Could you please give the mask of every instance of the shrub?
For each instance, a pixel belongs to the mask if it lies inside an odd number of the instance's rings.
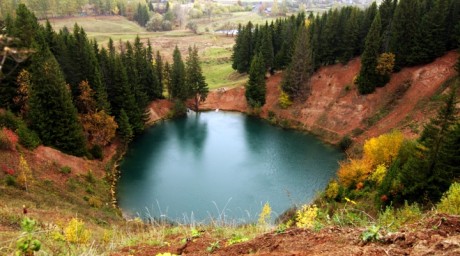
[[[258,224],[263,226],[267,225],[270,221],[271,215],[272,210],[268,202],[266,203],[265,203],[260,214],[259,215]]]
[[[19,139],[19,143],[25,147],[29,149],[33,149],[42,143],[41,142],[37,134],[33,131],[29,129],[22,119],[18,118],[10,111],[6,111],[5,113],[0,115],[0,126],[4,126],[14,131],[17,131]]]
[[[370,178],[371,181],[375,182],[376,185],[379,186],[381,185],[386,175],[387,171],[387,169],[385,165],[381,164],[379,165],[378,165],[376,169],[372,174]]]
[[[187,112],[187,108],[183,101],[177,100],[175,100],[174,103],[173,107],[171,111],[168,115],[168,117],[173,118],[171,117],[176,117],[185,115]]]
[[[360,182],[364,182],[369,174],[371,168],[368,162],[362,159],[352,159],[348,162],[342,163],[339,169],[338,174],[339,182],[343,185],[348,188],[354,187]]]
[[[326,198],[334,200],[335,199],[336,199],[339,193],[339,184],[335,181],[331,181],[328,185],[327,190],[326,188],[325,194]]]
[[[88,200],[88,204],[92,207],[97,208],[101,208],[103,204],[101,200],[98,198],[94,196],[90,196]]]
[[[16,186],[16,178],[13,176],[8,174],[8,175],[5,176],[5,182],[7,186]]]
[[[10,111],[6,111],[2,114],[0,114],[0,126],[4,126],[12,130],[17,130],[21,123],[21,120],[17,117]]]
[[[39,136],[37,135],[35,131],[29,129],[24,125],[20,125],[17,131],[19,139],[19,143],[28,149],[34,149],[40,145],[41,143]]]
[[[366,141],[363,147],[364,151],[364,155],[363,158],[368,160],[372,166],[376,166],[380,164],[385,164],[386,166],[390,166],[392,161],[397,157],[400,148],[404,140],[404,137],[401,132],[397,131],[393,131],[393,132],[386,134],[381,135],[375,138],[372,138]]]
[[[103,151],[101,146],[99,145],[95,145],[90,149],[90,153],[94,159],[103,159]]]
[[[422,212],[417,204],[409,205],[406,201],[404,206],[399,209],[395,210],[392,206],[388,206],[385,210],[379,213],[378,220],[378,224],[383,227],[390,230],[397,230],[403,225],[407,223],[412,223],[418,220],[422,217]]]
[[[346,135],[340,140],[339,145],[340,149],[344,151],[346,150],[352,145],[353,141],[349,135]]]
[[[67,166],[64,166],[60,168],[60,172],[64,174],[69,174],[71,171],[72,170],[71,167]]]
[[[88,171],[85,178],[86,178],[86,181],[90,183],[95,183],[96,179],[92,171],[93,170],[88,170]]]
[[[66,241],[71,243],[78,244],[84,244],[88,242],[90,238],[91,234],[89,230],[86,229],[84,222],[76,218],[72,218],[72,219],[65,228],[64,230],[64,234]]]
[[[458,215],[460,214],[460,183],[456,182],[452,183],[449,189],[443,196],[440,201],[437,205],[437,210],[442,213],[444,213]]]
[[[278,101],[279,106],[283,109],[285,109],[291,106],[293,103],[289,97],[289,95],[283,91],[282,90],[279,98]]]
[[[16,255],[34,255],[34,252],[38,252],[41,248],[41,242],[34,237],[35,232],[36,228],[36,221],[28,218],[24,218],[21,222],[21,228],[23,232],[22,236],[17,240],[17,248]]]
[[[315,220],[318,214],[318,209],[316,205],[303,205],[296,213],[296,223],[297,227],[304,228],[313,228],[315,225]]]

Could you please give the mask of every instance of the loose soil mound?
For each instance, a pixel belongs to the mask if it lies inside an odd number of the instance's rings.
[[[460,216],[437,215],[426,219],[417,224],[409,225],[397,232],[384,234],[379,241],[366,243],[361,240],[360,236],[364,229],[357,228],[328,227],[317,232],[305,229],[293,228],[287,230],[283,233],[270,232],[249,241],[229,246],[224,246],[227,241],[220,241],[221,248],[215,250],[212,254],[229,256],[246,255],[373,255],[460,255]],[[120,256],[125,255],[154,255],[167,252],[183,255],[210,255],[207,249],[214,240],[205,232],[201,237],[182,243],[179,238],[172,238],[169,246],[138,246],[125,248],[120,252],[112,255]]]

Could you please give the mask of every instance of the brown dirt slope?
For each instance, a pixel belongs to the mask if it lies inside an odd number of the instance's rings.
[[[316,232],[307,229],[291,228],[282,233],[269,232],[247,242],[226,246],[226,241],[219,241],[220,247],[211,253],[207,249],[215,240],[205,232],[198,238],[181,242],[179,238],[172,237],[168,246],[154,246],[144,245],[127,247],[112,256],[131,255],[155,255],[168,252],[179,255],[223,255],[227,256],[250,255],[305,255],[368,255],[372,256],[377,255],[460,255],[460,216],[436,215],[422,220],[418,223],[406,226],[397,232],[382,234],[378,241],[365,243],[359,238],[364,229],[358,228],[328,227]]]
[[[331,143],[337,143],[344,135],[351,135],[356,141],[361,142],[368,138],[380,135],[396,128],[410,137],[415,135],[426,121],[433,115],[432,107],[428,103],[446,80],[455,75],[454,65],[457,59],[457,53],[453,51],[426,65],[406,68],[393,75],[390,81],[385,87],[377,88],[375,93],[368,95],[359,95],[352,81],[360,70],[360,59],[354,59],[346,65],[338,64],[321,68],[313,76],[311,80],[311,94],[306,101],[297,102],[287,109],[282,109],[278,106],[279,90],[282,74],[277,74],[267,79],[267,93],[266,104],[262,109],[261,116],[268,119],[269,111],[277,120],[286,120],[291,126],[309,131],[319,136],[324,140]],[[201,106],[202,110],[216,109],[249,112],[245,99],[243,86],[226,90],[216,90],[211,92],[207,99]]]

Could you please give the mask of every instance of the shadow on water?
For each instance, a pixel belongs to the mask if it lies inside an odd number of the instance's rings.
[[[201,113],[197,112],[189,111],[186,117],[183,117],[177,120],[173,124],[178,138],[182,145],[182,150],[189,152],[193,152],[197,156],[201,156],[203,150],[203,146],[206,140],[208,131],[207,122],[201,120]]]

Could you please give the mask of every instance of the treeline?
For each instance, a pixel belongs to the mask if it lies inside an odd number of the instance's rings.
[[[45,26],[39,25],[35,16],[23,5],[18,6],[15,19],[6,19],[4,27],[6,34],[12,40],[8,46],[17,49],[30,49],[32,56],[19,64],[14,54],[9,58],[5,58],[4,72],[0,72],[0,106],[7,109],[20,116],[31,130],[36,132],[43,145],[53,146],[67,153],[80,156],[89,155],[88,148],[95,155],[99,155],[102,146],[107,145],[114,137],[116,131],[125,142],[129,142],[135,134],[142,132],[148,116],[146,109],[150,102],[163,97],[163,88],[167,87],[170,92],[169,96],[182,102],[194,96],[197,104],[207,96],[207,86],[202,75],[196,48],[191,50],[185,66],[181,57],[175,58],[172,67],[163,61],[159,52],[154,53],[150,41],[145,46],[138,36],[133,43],[120,41],[117,47],[111,39],[107,48],[99,46],[96,41],[89,40],[83,28],[75,25],[72,32],[65,28],[56,33],[48,21]],[[178,65],[183,65],[183,72],[176,74],[174,68]],[[178,78],[182,79],[180,84],[174,82]],[[0,57],[6,56],[7,52],[1,52]],[[183,91],[180,95],[175,90]]]
[[[303,14],[283,20],[278,20],[262,27],[254,26],[250,23],[239,27],[233,54],[233,68],[241,73],[249,72],[252,59],[258,52],[267,51],[262,56],[267,67],[275,69],[286,69],[283,84],[283,90],[293,99],[307,95],[309,90],[308,81],[313,69],[304,67],[291,63],[302,63],[299,59],[309,55],[308,60],[303,60],[304,64],[316,69],[322,66],[340,62],[345,64],[354,57],[362,55],[362,68],[356,82],[360,93],[364,94],[373,92],[377,86],[383,86],[387,81],[390,73],[394,70],[399,70],[404,67],[427,63],[442,55],[447,51],[458,47],[458,40],[460,33],[460,1],[454,0],[384,0],[379,7],[374,3],[364,10],[354,7],[347,7],[331,10],[321,15],[311,15],[305,20]],[[298,38],[299,31],[305,29],[307,33],[303,38]],[[268,41],[272,45],[262,47],[261,42]]]
[[[19,5],[20,4],[25,4],[39,19],[63,17],[87,15],[121,15],[132,19],[137,11],[137,7],[139,3],[145,4],[145,0],[63,0],[56,1],[54,0],[42,0],[38,1],[34,0],[23,0],[19,1],[15,0],[2,0],[0,3],[0,18],[4,19],[9,15],[13,14]]]

